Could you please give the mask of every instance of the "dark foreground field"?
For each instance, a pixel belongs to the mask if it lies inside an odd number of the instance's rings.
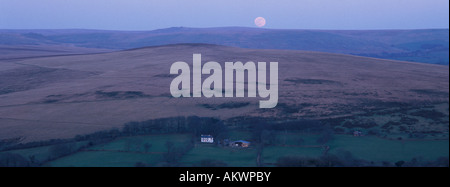
[[[81,141],[7,151],[0,153],[2,159],[7,158],[11,160],[22,158],[23,162],[18,161],[9,163],[9,166],[19,165],[55,167],[131,167],[140,166],[153,167],[157,166],[212,167],[251,167],[262,166],[266,167],[281,166],[320,166],[324,167],[341,166],[384,166],[388,167],[411,166],[444,166],[448,167],[449,139],[410,139],[396,140],[373,136],[355,137],[351,135],[341,134],[335,135],[325,143],[316,141],[323,135],[294,132],[277,132],[270,134],[275,137],[272,142],[264,144],[256,143],[249,148],[234,148],[226,146],[200,143],[199,141],[192,142],[192,134],[187,133],[146,135],[118,137],[102,143],[91,145],[91,141]],[[251,140],[254,134],[248,131],[234,130],[229,133],[229,138]],[[5,160],[1,164],[6,165]]]
[[[0,145],[3,161],[19,157],[20,163],[48,166],[177,166],[219,165],[224,166],[283,166],[288,163],[302,166],[312,160],[316,163],[324,163],[332,157],[336,166],[350,166],[346,162],[361,163],[352,166],[411,165],[442,165],[442,159],[448,163],[449,96],[449,70],[447,66],[395,61],[328,53],[284,50],[265,50],[245,49],[205,44],[179,44],[106,53],[79,55],[67,54],[49,57],[8,58],[0,60]],[[261,98],[188,98],[178,99],[170,97],[169,86],[174,77],[168,74],[172,62],[183,61],[192,64],[192,53],[202,53],[202,62],[216,61],[222,64],[227,61],[279,62],[279,105],[273,109],[258,109],[258,103]],[[236,149],[218,145],[207,145],[199,143],[199,132],[210,133],[231,140],[246,140],[254,143],[247,149]],[[212,118],[221,123],[220,129],[228,133],[220,134],[217,129],[204,129],[194,132],[190,126],[197,123],[185,123],[176,116],[196,116]],[[138,123],[161,118],[172,119],[158,124]],[[351,136],[356,131],[361,131],[364,136],[360,137]],[[307,125],[312,121],[321,127]],[[265,124],[261,130],[257,127],[261,124]]]

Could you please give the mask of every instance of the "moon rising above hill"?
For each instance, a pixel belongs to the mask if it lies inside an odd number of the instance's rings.
[[[261,27],[262,27],[266,25],[266,21],[265,18],[261,17],[257,17],[254,21],[256,26]]]

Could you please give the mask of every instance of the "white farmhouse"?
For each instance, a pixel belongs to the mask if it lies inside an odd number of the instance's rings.
[[[209,135],[201,135],[201,142],[204,143],[214,143],[214,140],[213,136]]]

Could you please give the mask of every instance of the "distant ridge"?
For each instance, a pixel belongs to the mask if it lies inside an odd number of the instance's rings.
[[[240,27],[202,28],[172,27],[150,31],[118,31],[74,29],[52,30],[0,30],[0,45],[72,45],[76,47],[121,50],[181,43],[204,43],[254,49],[281,49],[314,51],[347,54],[370,57],[445,65],[449,65],[449,29],[390,30],[301,30],[279,29],[265,29]]]

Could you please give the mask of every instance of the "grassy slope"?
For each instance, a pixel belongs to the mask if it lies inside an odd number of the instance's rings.
[[[398,102],[414,105],[438,102],[448,105],[448,66],[442,66],[402,62],[335,54],[298,51],[272,50],[255,50],[209,45],[184,44],[140,49],[103,54],[53,57],[3,61],[0,69],[0,95],[0,135],[1,139],[21,137],[27,137],[26,141],[44,140],[54,138],[70,138],[76,135],[117,128],[121,128],[123,124],[132,121],[141,121],[158,118],[195,115],[225,119],[244,116],[265,117],[274,117],[282,119],[303,118],[326,118],[353,114],[376,107],[387,107],[383,103]],[[176,61],[192,62],[192,53],[203,53],[202,62],[217,61],[222,64],[228,61],[279,61],[279,105],[275,109],[263,110],[258,109],[258,101],[262,98],[217,98],[211,99],[199,98],[171,99],[168,87],[173,78],[168,75],[172,63]],[[243,107],[230,109],[224,108],[214,110],[205,108],[203,104],[216,105],[226,104],[230,102],[246,102],[251,103]],[[430,124],[430,129],[448,130],[448,126]],[[121,93],[116,96],[107,93]]]

